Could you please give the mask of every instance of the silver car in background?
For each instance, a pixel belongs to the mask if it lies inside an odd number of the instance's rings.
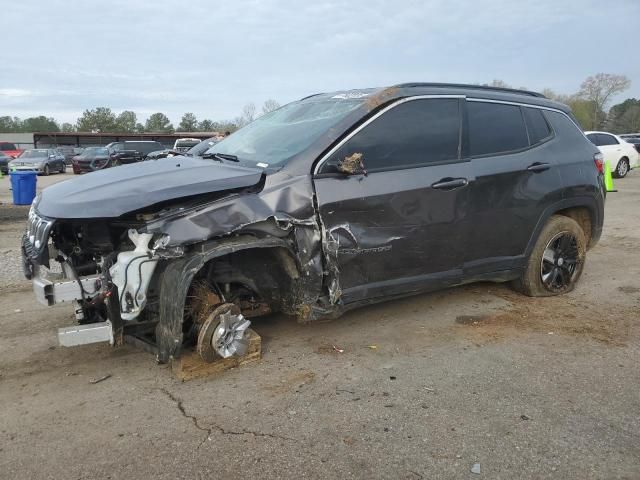
[[[64,155],[54,149],[31,149],[23,151],[17,158],[9,162],[9,171],[34,171],[39,174],[48,175],[53,172],[66,173],[66,165]]]

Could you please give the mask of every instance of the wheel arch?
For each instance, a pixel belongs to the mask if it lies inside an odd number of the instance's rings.
[[[160,298],[158,323],[156,329],[156,340],[159,363],[167,363],[171,358],[180,356],[183,339],[182,327],[187,296],[194,278],[210,262],[240,252],[251,252],[258,257],[262,254],[275,256],[281,260],[282,271],[291,277],[299,276],[301,270],[296,261],[296,257],[289,244],[283,239],[272,237],[261,238],[249,235],[240,235],[233,237],[208,241],[193,247],[189,253],[180,258],[168,260],[162,271],[159,288]]]
[[[629,157],[626,154],[620,157],[612,171],[613,174],[616,175],[621,162],[626,160],[628,169],[629,171],[631,168],[631,162]]]
[[[588,249],[592,247],[598,242],[602,230],[603,210],[599,208],[598,203],[593,197],[584,196],[568,199],[564,199],[548,207],[540,217],[532,234],[527,246],[525,257],[530,255],[537,241],[542,230],[552,215],[561,215],[569,217],[575,220],[581,227],[585,233],[587,240]]]

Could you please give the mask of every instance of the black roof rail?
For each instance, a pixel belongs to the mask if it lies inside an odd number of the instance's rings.
[[[542,98],[547,98],[540,93],[531,91],[502,87],[497,87],[481,85],[460,84],[450,83],[441,83],[419,82],[412,82],[410,83],[406,83],[394,85],[394,87],[399,88],[426,87],[439,87],[462,88],[495,91],[516,94],[527,95]]]
[[[299,101],[305,100],[312,97],[317,96],[322,94],[320,93],[315,93],[310,95],[309,95],[300,99]]]

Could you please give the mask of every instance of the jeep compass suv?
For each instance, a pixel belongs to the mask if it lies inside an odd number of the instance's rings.
[[[176,357],[193,345],[205,361],[244,352],[247,318],[277,310],[297,317],[302,323],[337,315],[358,306],[475,281],[509,282],[527,296],[550,296],[572,291],[583,270],[588,248],[597,242],[602,232],[604,199],[601,153],[584,135],[567,107],[535,93],[498,88],[445,84],[413,83],[378,89],[353,90],[311,95],[265,115],[210,148],[203,157],[176,156],[160,162],[142,162],[103,171],[48,187],[34,200],[22,246],[26,277],[33,279],[35,295],[43,305],[73,302],[79,326],[60,329],[59,341],[66,346],[104,340],[119,345],[128,336],[155,352],[162,363]],[[61,262],[62,274],[48,271],[51,261]]]

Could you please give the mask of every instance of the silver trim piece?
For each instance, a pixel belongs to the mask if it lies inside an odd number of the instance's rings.
[[[80,277],[79,281],[75,279],[54,282],[47,278],[36,275],[33,279],[33,288],[35,296],[38,302],[46,306],[50,306],[61,303],[84,299],[84,297],[92,297],[98,293],[101,280],[101,276],[99,275]],[[52,274],[54,280],[63,280],[62,275],[58,275]],[[79,289],[81,283],[84,292]]]
[[[113,344],[113,330],[110,321],[100,322],[89,324],[58,328],[58,340],[60,345],[66,347],[70,347],[89,344],[93,343],[106,342]]]
[[[34,207],[32,206],[29,211],[26,231],[26,235],[29,242],[38,252],[47,244],[49,232],[53,222],[52,220],[48,220],[39,216],[35,211]]]
[[[529,104],[530,103],[524,103],[502,100],[487,99],[471,97],[467,97],[467,101],[478,102],[492,103],[496,103],[512,105],[519,106],[523,107],[536,108],[544,110],[551,111],[562,114],[568,118],[578,129],[583,135],[586,139],[586,135],[580,126],[565,112],[559,109],[545,106]]]
[[[495,103],[506,104],[524,107],[535,108],[551,111],[562,114],[569,119],[585,138],[589,141],[581,127],[565,112],[559,109],[551,107],[526,103],[473,97],[469,97],[465,95],[421,95],[403,98],[399,99],[378,112],[360,125],[346,136],[332,148],[317,162],[312,175],[317,175],[320,168],[329,157],[349,140],[376,119],[388,111],[403,103],[410,101],[424,99],[455,98],[476,102]]]

